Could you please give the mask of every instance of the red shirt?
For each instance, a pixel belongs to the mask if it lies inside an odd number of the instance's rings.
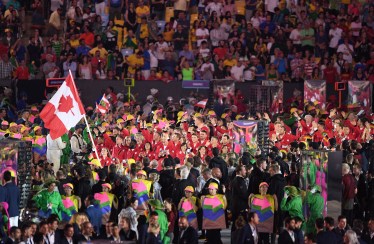
[[[18,66],[20,67],[17,67],[16,71],[16,75],[19,80],[28,80],[30,75],[29,72],[28,67]]]
[[[214,49],[213,53],[217,55],[219,59],[223,59],[224,61],[227,51],[227,49],[226,48],[218,47]]]
[[[94,38],[95,38],[93,33],[89,32],[87,33],[85,33],[81,34],[80,39],[84,39],[86,45],[90,46],[92,48],[94,44],[94,40],[95,42]]]
[[[324,76],[325,78],[327,83],[334,83],[338,74],[336,68],[334,67],[331,68],[327,67],[324,71]]]

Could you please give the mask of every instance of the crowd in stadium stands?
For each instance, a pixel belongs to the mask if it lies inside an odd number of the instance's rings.
[[[8,166],[13,150],[0,148],[2,160],[0,194],[0,242],[32,244],[74,244],[78,243],[135,241],[140,244],[197,243],[199,238],[210,244],[221,243],[221,229],[231,228],[231,242],[237,244],[280,243],[330,243],[374,243],[374,115],[359,108],[341,109],[332,101],[327,104],[304,102],[300,94],[295,94],[282,114],[252,113],[239,89],[230,100],[216,100],[213,108],[202,109],[196,106],[196,98],[182,99],[177,103],[170,96],[165,104],[158,103],[158,91],[152,88],[144,104],[139,101],[126,102],[123,95],[108,87],[105,92],[107,101],[100,100],[104,113],[90,106],[84,107],[95,146],[83,121],[61,137],[52,139],[40,118],[41,104],[28,104],[27,94],[22,93],[16,103],[11,88],[0,89],[0,136],[32,142],[32,192],[25,211],[19,212],[20,188],[17,184],[17,171]],[[156,1],[112,0],[1,0],[0,79],[16,79],[21,80],[66,77],[70,69],[75,79],[118,79],[129,78],[165,81],[204,79],[231,79],[237,81],[283,80],[287,82],[301,82],[305,79],[325,79],[330,87],[339,80],[374,80],[374,4],[371,0],[307,1],[249,0],[245,1],[193,0]],[[342,176],[341,215],[335,221],[326,210],[327,191],[325,166],[319,153],[308,154],[312,161],[305,164],[301,160],[304,150],[342,151]],[[270,151],[266,157],[260,150],[248,151],[240,140],[248,142],[249,132],[244,137],[232,121],[239,119],[262,120],[269,124]],[[308,188],[300,180],[308,178]]]

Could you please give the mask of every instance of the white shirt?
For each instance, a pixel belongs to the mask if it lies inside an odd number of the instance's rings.
[[[268,11],[274,13],[274,8],[278,6],[279,5],[279,1],[277,0],[265,0],[266,11]]]
[[[297,29],[293,29],[290,34],[290,37],[289,38],[294,42],[292,43],[297,45],[301,44],[301,40],[300,37],[301,39],[300,31]]]
[[[257,230],[254,225],[249,224],[250,227],[252,231],[252,235],[254,239],[254,243],[257,244],[258,242],[258,235]]]
[[[207,72],[211,71],[209,72],[214,72],[214,65],[211,63],[206,63],[202,64],[200,71],[201,70],[203,72]],[[210,69],[206,69],[208,68],[210,67]]]
[[[205,10],[209,13],[209,15],[214,11],[216,12],[218,17],[221,16],[222,4],[218,2],[219,3],[211,2],[206,6]]]
[[[354,50],[352,45],[350,44],[349,43],[347,48],[347,45],[343,43],[338,46],[337,53],[342,52],[343,54],[343,59],[350,63],[352,63],[352,56],[350,52],[351,51],[353,52]]]
[[[250,69],[248,69],[243,72],[243,76],[244,80],[254,80],[255,76],[254,75],[254,71]]]
[[[196,37],[209,36],[209,30],[205,28],[204,29],[198,28],[196,31]],[[199,39],[197,40],[197,44],[198,48],[200,46],[202,41],[207,41],[207,39]]]
[[[157,68],[158,66],[158,60],[154,52],[150,50],[148,51],[150,55],[150,67],[153,68]]]
[[[156,51],[155,56],[156,56],[158,60],[165,60],[165,49],[167,49],[169,47],[167,43],[164,41],[163,43],[157,42],[156,42],[155,46],[156,44]]]
[[[49,242],[50,244],[54,244],[55,242],[55,232],[51,233],[49,233],[48,236]]]
[[[338,43],[341,38],[342,30],[343,29],[337,28],[336,27],[334,31],[334,29],[330,29],[329,32],[329,36],[333,36],[332,37],[330,41],[329,46],[331,48],[337,48]]]
[[[57,138],[54,141],[51,137],[50,134],[48,134],[46,140],[47,138],[47,149],[50,150],[61,150],[65,148],[66,147],[66,143],[62,141],[61,137]]]
[[[199,49],[199,53],[203,55],[202,56],[203,58],[208,57],[210,53],[210,49],[206,48],[204,49]]]
[[[243,80],[243,76],[245,67],[244,65],[239,66],[235,65],[231,68],[231,74],[237,82],[238,81],[242,81]]]
[[[362,27],[362,26],[361,22],[352,22],[350,26],[352,30],[353,29],[357,29],[356,28],[360,30],[356,31],[353,31],[352,34],[353,36],[358,37],[361,29]]]
[[[291,230],[287,230],[293,242],[295,242],[295,235],[293,231]]]

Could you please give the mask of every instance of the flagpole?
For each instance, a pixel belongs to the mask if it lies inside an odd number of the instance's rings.
[[[100,162],[100,159],[98,155],[98,153],[96,149],[96,147],[94,142],[93,137],[91,133],[90,127],[87,120],[86,115],[84,115],[84,119],[86,124],[89,135],[90,138],[93,146],[93,148],[95,152],[96,157]]]
[[[96,157],[100,162],[100,159],[97,151],[96,148],[93,138],[92,134],[91,133],[90,127],[87,120],[86,115],[85,113],[84,116],[83,115],[87,128],[87,130],[89,134],[89,136],[91,140],[93,148],[95,152]],[[74,82],[72,82],[73,85],[76,93],[78,94],[78,92]],[[69,73],[72,78],[73,76],[70,69],[69,68]],[[72,80],[74,81],[74,79]]]

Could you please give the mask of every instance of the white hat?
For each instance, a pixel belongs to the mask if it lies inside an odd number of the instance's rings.
[[[117,94],[117,99],[124,98],[124,94],[120,93]]]
[[[155,98],[151,95],[148,95],[147,98],[147,100],[151,100]]]

